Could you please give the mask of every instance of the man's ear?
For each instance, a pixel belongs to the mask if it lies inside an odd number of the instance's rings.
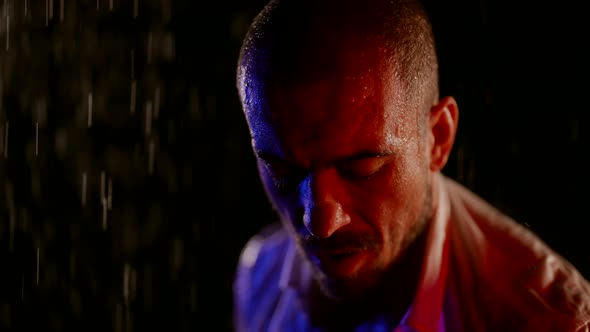
[[[454,142],[457,130],[458,122],[458,105],[453,97],[448,96],[441,99],[436,105],[431,108],[429,119],[429,130],[430,156],[430,169],[433,171],[440,171],[446,164]]]

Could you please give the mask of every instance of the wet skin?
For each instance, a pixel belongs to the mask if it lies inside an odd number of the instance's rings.
[[[276,78],[271,81],[252,85],[260,87],[250,94],[263,101],[244,108],[251,132],[253,148],[257,156],[260,176],[271,202],[283,217],[309,259],[317,269],[318,277],[336,296],[359,297],[367,290],[378,286],[383,275],[421,231],[431,211],[428,136],[422,126],[427,126],[426,116],[419,116],[420,109],[403,98],[402,86],[396,79],[392,67],[384,62],[380,52],[358,52],[362,47],[344,47],[334,61],[333,68],[322,73],[304,71],[295,79]],[[371,45],[363,49],[380,49],[382,45]]]

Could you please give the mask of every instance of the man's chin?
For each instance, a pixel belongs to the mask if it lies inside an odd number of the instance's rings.
[[[334,300],[354,300],[363,298],[368,294],[375,285],[374,278],[369,278],[362,270],[358,262],[359,257],[351,257],[349,261],[343,261],[338,263],[328,269],[323,268],[320,272],[318,265],[316,268],[315,278],[324,294]]]

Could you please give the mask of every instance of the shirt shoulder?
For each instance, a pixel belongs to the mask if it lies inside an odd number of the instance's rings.
[[[285,259],[291,245],[288,235],[280,223],[275,223],[265,227],[247,242],[241,252],[235,272],[233,286],[233,299],[234,323],[236,331],[264,330],[263,326],[270,320],[280,298],[280,279],[284,269]]]
[[[585,331],[590,321],[590,285],[574,266],[551,248],[536,234],[500,211],[469,190],[453,180],[447,179],[446,184],[452,207],[454,258],[458,262],[460,278],[471,279],[479,297],[477,301],[488,309],[494,321],[501,321],[505,324],[518,324],[523,331]]]

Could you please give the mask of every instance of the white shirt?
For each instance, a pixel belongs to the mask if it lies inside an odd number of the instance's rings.
[[[414,300],[393,332],[476,332],[491,331],[590,332],[590,284],[570,263],[551,249],[537,236],[484,201],[459,183],[438,174],[438,203],[433,219],[427,229],[427,241],[420,279]],[[251,239],[242,252],[236,271],[234,285],[234,325],[236,331],[325,331],[319,326],[312,326],[303,298],[313,282],[309,265],[295,248],[294,242],[280,224],[269,226]],[[388,331],[388,325],[377,314],[374,319],[358,326],[351,327],[351,331]]]

